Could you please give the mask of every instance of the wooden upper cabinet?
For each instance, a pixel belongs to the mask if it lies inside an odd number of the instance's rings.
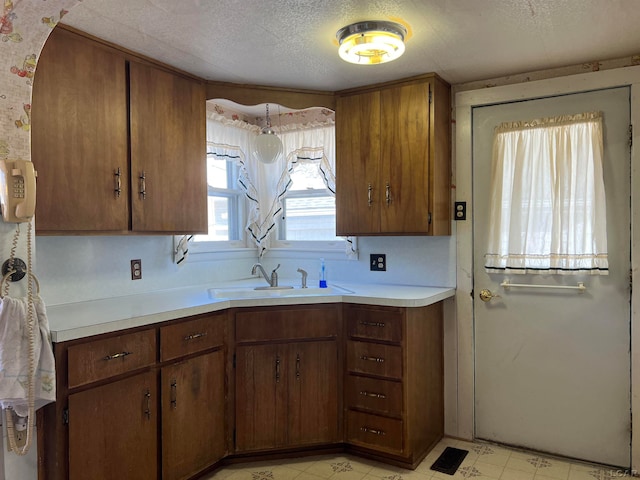
[[[70,32],[56,28],[44,46],[35,75],[31,111],[32,160],[38,173],[37,188],[36,227],[39,233],[48,232],[127,231],[129,222],[128,181],[127,92],[125,58]],[[121,174],[121,193],[116,192],[118,169]]]
[[[130,62],[131,169],[132,183],[135,187],[132,196],[132,227],[133,231],[185,233],[207,233],[207,220],[205,88],[203,83],[146,65]]]
[[[55,28],[45,46],[39,60],[34,82],[32,114],[32,159],[38,172],[36,218],[36,229],[39,234],[92,233],[206,233],[207,219],[205,86],[201,81],[130,58],[126,53],[68,30]]]
[[[373,233],[380,231],[380,187],[379,183],[380,167],[380,92],[374,92],[338,97],[336,108],[336,224],[338,235],[347,233],[352,235]]]
[[[367,87],[365,91],[340,91],[336,105],[336,211],[338,235],[450,235],[450,87],[435,75],[424,76],[374,87]]]

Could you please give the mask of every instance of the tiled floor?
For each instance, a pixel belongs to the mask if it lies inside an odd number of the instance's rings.
[[[266,462],[241,464],[224,467],[203,480],[319,480],[323,479],[342,480],[513,480],[613,480],[625,476],[624,472],[612,468],[551,458],[540,455],[481,443],[473,443],[445,438],[428,455],[415,471],[390,466],[349,455],[315,456]],[[454,476],[433,471],[429,468],[447,446],[451,446],[470,451]]]

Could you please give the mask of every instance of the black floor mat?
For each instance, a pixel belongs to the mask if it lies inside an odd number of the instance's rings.
[[[468,453],[468,451],[451,447],[446,447],[444,451],[432,465],[430,469],[450,475],[454,475],[456,471]]]

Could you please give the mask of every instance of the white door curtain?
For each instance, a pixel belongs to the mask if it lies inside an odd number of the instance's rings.
[[[602,171],[603,151],[602,117],[600,112],[589,112],[580,114],[538,119],[532,121],[504,123],[496,127],[493,146],[491,200],[491,222],[489,230],[488,252],[485,256],[485,267],[488,273],[608,274],[605,191]]]

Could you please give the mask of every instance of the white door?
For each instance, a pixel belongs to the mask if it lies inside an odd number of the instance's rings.
[[[477,438],[584,460],[619,466],[630,467],[630,149],[629,142],[630,108],[630,88],[622,87],[575,94],[481,107],[473,109],[474,295],[475,376],[475,434]],[[607,235],[610,274],[605,276],[487,274],[483,267],[489,211],[489,196],[493,131],[495,126],[504,121],[517,121],[600,110],[604,119],[604,178],[607,206]],[[504,288],[499,285],[505,280],[521,284],[574,285],[583,281],[587,288],[583,294],[575,290],[531,288]],[[498,295],[486,303],[480,300],[479,294],[485,288]]]

